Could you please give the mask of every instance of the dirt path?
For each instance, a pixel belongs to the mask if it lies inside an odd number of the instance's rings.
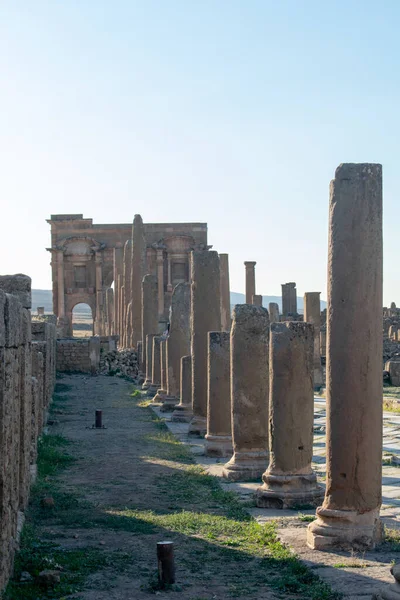
[[[251,519],[234,494],[222,491],[216,480],[194,465],[192,456],[166,429],[164,424],[137,398],[132,398],[133,385],[121,379],[106,376],[90,377],[76,375],[60,378],[52,411],[50,434],[70,441],[65,450],[74,458],[59,475],[45,479],[42,496],[51,493],[55,503],[54,509],[43,507],[41,497],[35,492],[28,520],[33,522],[36,537],[61,546],[61,552],[72,552],[76,562],[88,560],[85,577],[77,580],[77,593],[71,585],[70,594],[42,596],[57,598],[81,598],[85,600],[147,600],[153,594],[173,600],[227,600],[231,598],[262,600],[290,599],[331,600],[337,597],[277,542],[273,528],[261,527]],[[175,541],[177,573],[177,584],[167,591],[157,589],[156,542],[165,539]],[[92,430],[95,409],[103,409],[104,430]],[[32,596],[12,594],[6,598],[36,598],[32,591]]]

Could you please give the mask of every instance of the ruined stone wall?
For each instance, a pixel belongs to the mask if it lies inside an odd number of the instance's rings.
[[[100,361],[100,354],[101,338],[97,336],[92,338],[80,339],[67,338],[57,340],[57,352],[56,361],[57,371],[62,372],[91,373],[95,372],[99,369]],[[105,351],[106,345],[103,340],[103,347]]]

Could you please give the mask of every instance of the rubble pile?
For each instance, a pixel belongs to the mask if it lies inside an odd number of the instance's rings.
[[[113,351],[101,354],[99,372],[106,375],[113,375],[128,378],[132,380],[137,380],[139,372],[137,357],[137,351],[130,349],[126,349],[119,351]]]

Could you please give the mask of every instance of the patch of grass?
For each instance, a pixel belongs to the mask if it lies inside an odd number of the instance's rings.
[[[384,535],[384,539],[380,547],[382,550],[387,551],[396,552],[400,552],[400,531],[396,529],[390,529],[385,526]]]
[[[193,463],[194,461],[192,456],[182,444],[176,439],[174,435],[167,430],[164,422],[162,420],[162,427],[160,427],[161,431],[144,436],[144,440],[151,448],[150,456],[157,458],[184,463]]]
[[[299,513],[298,517],[300,521],[305,522],[312,522],[316,519],[315,515],[308,515],[301,513]]]
[[[142,393],[137,389],[136,389],[129,395],[133,398],[142,398]]]
[[[387,412],[396,413],[400,413],[400,406],[397,407],[397,405],[393,404],[391,400],[388,400],[384,399],[383,404],[383,410]]]

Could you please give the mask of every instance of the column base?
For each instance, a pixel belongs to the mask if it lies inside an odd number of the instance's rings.
[[[185,422],[187,423],[191,421],[193,414],[191,405],[179,404],[174,406],[174,411],[171,417],[171,421],[176,422]]]
[[[153,401],[155,403],[159,403],[163,402],[165,397],[166,397],[166,391],[161,388],[160,387],[157,391],[156,395],[154,396]]]
[[[269,452],[266,450],[259,450],[261,451],[236,452],[235,451],[230,461],[225,464],[222,475],[226,479],[233,481],[249,481],[257,479],[261,479],[269,460]]]
[[[155,384],[151,383],[147,389],[147,396],[153,396],[157,393],[160,384]]]
[[[172,396],[166,395],[163,400],[162,407],[160,408],[161,412],[173,412],[178,401],[178,399],[174,396]]]
[[[256,503],[258,507],[280,509],[288,509],[303,506],[316,506],[320,505],[324,497],[324,491],[321,487],[317,485],[317,480],[314,472],[299,474],[272,474],[267,471],[263,476],[264,484],[257,489],[256,494]]]
[[[374,548],[375,544],[382,540],[382,524],[379,517],[379,508],[361,514],[356,511],[329,509],[322,506],[316,510],[317,519],[309,525],[307,532],[307,544],[310,548],[321,550],[333,548],[352,549],[367,549]]]
[[[207,431],[207,425],[206,418],[201,416],[193,415],[192,419],[190,422],[188,434],[197,435],[204,437]]]
[[[142,385],[142,390],[147,390],[150,386],[152,382],[150,382],[152,381],[146,378],[143,384]]]
[[[215,435],[207,434],[205,437],[205,455],[211,457],[227,457],[232,455],[233,451],[232,440],[232,436],[228,435],[225,436],[221,435]]]

